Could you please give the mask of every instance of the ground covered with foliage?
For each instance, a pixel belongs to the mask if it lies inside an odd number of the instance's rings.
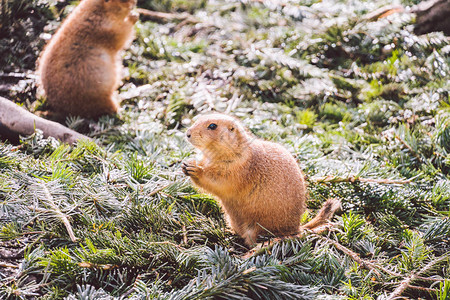
[[[124,54],[124,79],[120,91],[122,110],[118,116],[87,123],[77,118],[67,119],[67,125],[93,137],[95,142],[82,142],[72,148],[38,133],[24,138],[19,146],[0,142],[0,299],[390,299],[400,297],[418,299],[450,299],[450,155],[449,40],[440,33],[417,36],[412,33],[413,16],[405,12],[379,18],[366,16],[389,1],[274,0],[256,1],[215,0],[139,0],[138,7],[171,13],[173,18],[152,22],[142,16],[136,27],[136,40]],[[310,192],[309,211],[301,222],[309,220],[328,196],[342,200],[342,211],[332,220],[336,225],[323,235],[308,233],[302,238],[283,241],[249,258],[242,258],[248,250],[241,239],[228,230],[215,199],[196,190],[180,170],[181,161],[194,154],[183,135],[195,115],[212,110],[236,114],[256,136],[283,144],[294,154],[308,179]],[[35,99],[34,65],[39,51],[75,3],[51,0],[2,0],[0,48],[0,94],[34,111],[43,107],[44,99]],[[401,3],[406,7],[416,3],[406,0]]]

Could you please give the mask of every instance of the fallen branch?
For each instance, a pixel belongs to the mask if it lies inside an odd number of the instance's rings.
[[[19,135],[29,135],[34,133],[36,129],[42,130],[43,133],[46,138],[50,136],[55,138],[65,143],[73,144],[82,139],[90,139],[88,137],[70,129],[58,123],[44,119],[35,115],[5,98],[0,97],[0,136],[9,140],[13,143],[19,143]]]
[[[363,178],[355,176],[343,177],[328,175],[329,176],[319,177],[313,177],[310,179],[318,183],[333,183],[348,182],[352,183],[359,182],[371,183],[388,184],[409,184],[412,182],[409,180],[403,180],[383,179]]]
[[[199,20],[198,20],[190,14],[188,13],[168,13],[156,11],[153,11],[141,8],[137,8],[137,12],[145,19],[146,19],[159,23],[166,23],[172,21],[187,21],[193,23],[199,23]]]

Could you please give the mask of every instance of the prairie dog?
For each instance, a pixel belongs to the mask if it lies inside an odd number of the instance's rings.
[[[183,163],[182,168],[184,173],[191,178],[194,184],[200,188],[218,197],[225,214],[228,223],[235,232],[244,238],[248,245],[254,244],[259,234],[272,234],[276,236],[286,236],[298,234],[303,228],[312,229],[324,224],[340,206],[340,202],[335,199],[328,199],[316,217],[304,226],[300,227],[300,219],[306,208],[307,192],[304,177],[293,156],[281,145],[256,138],[243,127],[237,119],[223,114],[211,114],[200,117],[187,131],[186,135],[188,140],[203,156],[200,161],[191,159]]]
[[[118,105],[114,100],[113,96],[119,85],[122,65],[119,52],[132,40],[134,23],[138,20],[138,15],[132,11],[136,4],[136,0],[83,0],[66,19],[45,48],[38,62],[38,73],[40,77],[40,86],[46,96],[50,112],[59,120],[71,115],[89,118],[95,118],[101,115],[117,113]]]

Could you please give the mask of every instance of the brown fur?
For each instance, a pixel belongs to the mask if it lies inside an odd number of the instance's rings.
[[[221,114],[213,114],[200,117],[187,132],[188,140],[204,155],[200,161],[192,159],[183,164],[183,172],[190,177],[195,185],[218,197],[223,208],[228,222],[235,232],[244,238],[249,245],[255,243],[258,235],[268,233],[277,236],[286,236],[298,234],[301,230],[300,219],[306,208],[307,193],[305,181],[301,171],[292,155],[283,147],[278,144],[258,139],[251,134],[235,119],[229,116]],[[339,206],[337,200],[328,200],[317,216],[311,221],[304,228],[312,229],[325,223]],[[207,127],[213,122],[218,127],[214,130]]]
[[[66,19],[46,47],[39,60],[38,74],[40,75],[40,85],[46,95],[50,111],[60,118],[64,118],[69,115],[74,115],[89,118],[95,118],[101,115],[117,113],[118,104],[113,100],[113,96],[118,87],[120,81],[121,63],[119,52],[131,41],[133,34],[133,27],[139,16],[132,11],[136,4],[136,0],[83,0]]]

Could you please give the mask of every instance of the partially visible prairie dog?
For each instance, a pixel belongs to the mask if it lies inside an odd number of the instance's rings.
[[[182,167],[184,173],[190,177],[195,185],[218,197],[223,208],[228,222],[232,229],[238,234],[243,237],[248,245],[254,244],[259,234],[272,234],[276,236],[286,236],[298,234],[302,229],[300,225],[300,219],[306,208],[307,193],[305,181],[301,171],[292,155],[282,145],[258,139],[246,130],[237,119],[223,114],[211,114],[200,117],[186,133],[189,142],[204,155],[200,161],[192,159],[184,163]],[[313,229],[326,223],[340,206],[340,202],[335,199],[329,199],[324,205],[316,217],[306,224],[303,228]]]
[[[122,65],[119,52],[133,39],[133,27],[139,16],[132,11],[136,4],[136,0],[83,0],[66,19],[45,48],[38,62],[38,73],[40,77],[40,86],[46,95],[50,113],[62,119],[70,115],[79,116],[87,118],[95,118],[101,115],[117,113],[118,105],[114,100],[113,96],[119,85]]]

